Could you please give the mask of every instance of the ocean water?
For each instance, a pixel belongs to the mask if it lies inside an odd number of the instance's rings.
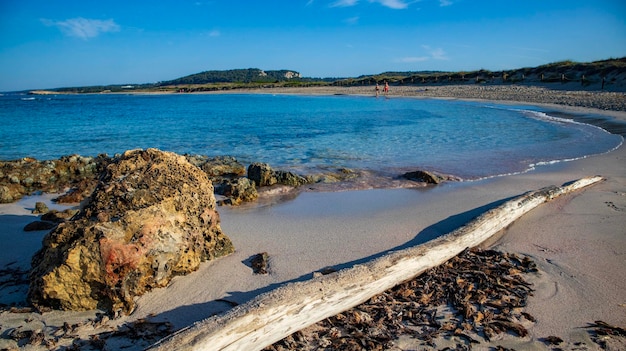
[[[623,138],[597,127],[551,116],[539,108],[505,105],[492,103],[403,98],[382,98],[351,96],[316,96],[253,94],[110,95],[66,95],[44,96],[10,95],[0,96],[0,160],[11,160],[29,156],[42,160],[73,154],[87,155],[114,154],[137,148],[157,148],[182,154],[221,155],[233,156],[246,165],[252,162],[267,162],[274,168],[296,171],[303,174],[342,167],[391,174],[422,168],[455,175],[466,180],[527,171],[539,164],[569,160],[607,152],[621,145]]]

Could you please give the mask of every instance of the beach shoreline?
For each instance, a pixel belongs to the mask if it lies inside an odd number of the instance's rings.
[[[490,84],[486,85],[467,84],[461,85],[455,84],[441,85],[407,85],[391,86],[389,93],[379,95],[378,99],[406,97],[415,98],[454,99],[469,101],[485,101],[521,105],[540,105],[557,107],[574,112],[588,111],[598,114],[613,115],[626,111],[626,92],[617,91],[589,90],[581,90],[562,88],[557,90],[551,85]],[[246,88],[226,90],[195,92],[189,94],[244,94],[249,93],[258,94],[329,95],[352,95],[376,97],[375,92],[375,85],[369,86],[337,86],[303,87]]]
[[[541,273],[531,279],[536,293],[529,299],[528,310],[538,320],[530,329],[530,337],[482,344],[479,349],[501,344],[519,350],[549,349],[539,339],[555,334],[565,340],[562,349],[575,349],[578,343],[583,343],[593,350],[597,345],[582,328],[598,319],[619,326],[626,326],[626,273],[622,268],[626,260],[626,165],[626,149],[623,145],[614,151],[573,161],[540,166],[526,173],[467,182],[449,182],[435,187],[408,189],[375,189],[340,192],[305,192],[290,201],[240,208],[219,207],[224,232],[232,239],[237,250],[234,254],[202,265],[200,270],[188,276],[176,278],[168,288],[156,290],[139,298],[134,314],[109,322],[107,329],[142,319],[170,322],[178,329],[247,301],[260,294],[290,281],[309,279],[313,273],[329,266],[344,268],[405,245],[417,243],[448,232],[465,223],[499,201],[550,185],[559,185],[582,177],[601,175],[607,179],[600,184],[541,206],[512,224],[492,246],[496,249],[528,256],[537,262]],[[22,266],[31,260],[23,257],[44,234],[18,232],[22,225],[35,218],[28,211],[40,197],[29,197],[18,203],[0,206],[0,217],[5,228],[2,239],[4,243],[12,238],[29,236],[28,243],[12,240],[24,246],[18,257],[3,259],[2,267],[17,259]],[[64,321],[96,318],[97,311],[89,313],[56,312],[15,316],[7,311],[0,313],[1,332],[24,325],[62,326]],[[593,109],[588,106],[569,106],[552,103],[544,96],[544,102],[505,100],[515,104],[540,105],[569,113],[602,115],[626,124],[626,112]],[[254,275],[245,261],[258,252],[269,252],[270,274],[262,276]],[[296,89],[260,90],[264,93],[338,94],[347,90],[339,88],[314,92],[306,88]],[[87,324],[78,335],[81,339],[105,329]],[[349,89],[350,94],[373,94],[367,88]],[[409,96],[400,94],[393,86],[390,96]],[[133,343],[131,350],[147,346]],[[405,349],[418,347],[408,342]],[[464,99],[474,99],[471,94]]]

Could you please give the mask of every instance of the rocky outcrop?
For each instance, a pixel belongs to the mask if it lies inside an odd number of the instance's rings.
[[[0,161],[0,203],[7,203],[17,201],[22,197],[35,191],[54,192],[61,192],[84,179],[94,179],[110,160],[106,155],[95,157],[85,157],[77,155],[63,156],[59,160],[38,161],[32,158],[25,158],[14,161]]]
[[[62,211],[54,210],[47,210],[47,206],[41,202],[37,202],[36,207],[33,213],[41,213],[45,209],[48,211],[42,215],[40,220],[35,221],[28,224],[22,229],[25,231],[38,231],[49,230],[54,228],[60,223],[66,222],[76,215],[80,211],[75,209],[67,209]]]
[[[438,184],[445,181],[452,180],[454,179],[452,177],[424,170],[418,170],[416,171],[408,172],[402,175],[402,177],[411,180],[425,183],[430,184]]]
[[[245,175],[246,171],[245,167],[232,156],[221,156],[211,157],[199,155],[185,155],[188,161],[201,169],[206,173],[210,180],[214,182],[223,180],[224,179],[231,179],[243,176]]]
[[[32,212],[34,214],[43,214],[49,212],[49,209],[47,205],[43,202],[36,202],[35,207]]]
[[[119,155],[111,158],[104,154],[94,158],[75,155],[63,157],[57,160],[38,161],[29,157],[16,161],[0,162],[0,203],[10,203],[18,200],[23,196],[37,191],[48,192],[66,192],[54,199],[57,203],[66,204],[81,203],[90,197],[98,184],[98,174]],[[204,171],[214,187],[215,194],[226,197],[219,201],[219,205],[239,205],[245,202],[255,201],[259,196],[259,188],[280,185],[295,188],[305,184],[322,183],[334,183],[356,179],[360,174],[346,169],[340,169],[335,172],[310,174],[305,177],[292,172],[272,169],[268,163],[253,163],[247,168],[232,156],[218,156],[190,155],[184,154],[184,158],[193,165]]]
[[[42,220],[55,223],[60,223],[65,222],[69,220],[77,214],[80,210],[72,209],[67,209],[62,211],[55,210],[51,210],[42,215],[41,218]]]
[[[247,173],[247,177],[257,185],[255,186],[267,186],[271,185],[276,184],[276,180],[273,176],[273,171],[270,165],[266,163],[254,163],[249,165]]]
[[[99,308],[111,311],[129,313],[135,308],[134,298],[154,288],[166,286],[175,275],[183,275],[195,271],[201,263],[233,252],[234,248],[229,238],[222,233],[212,185],[206,174],[179,155],[154,149],[128,151],[113,160],[100,175],[98,186],[81,212],[70,220],[61,224],[45,236],[42,249],[33,256],[30,280],[29,300],[34,306],[73,310],[89,310]]]
[[[78,203],[82,202],[85,198],[89,197],[94,190],[98,183],[96,177],[91,178],[84,178],[74,182],[74,184],[66,193],[59,196],[55,199],[56,202],[62,204],[71,204]]]
[[[210,157],[198,155],[186,155],[186,158],[192,163],[204,171],[213,183],[215,193],[227,197],[218,204],[233,205],[238,205],[244,202],[254,201],[259,197],[254,183],[244,177],[246,173],[246,168],[232,156],[224,156]]]
[[[55,201],[59,203],[79,203],[91,195],[98,183],[97,175],[111,162],[111,158],[104,154],[95,158],[76,155],[62,157],[57,160],[49,160],[41,161],[31,158],[26,158],[15,161],[0,162],[0,203],[8,203],[16,201],[22,197],[37,191],[50,192],[62,192],[67,189],[66,193],[57,197]],[[254,201],[258,195],[253,183],[249,182],[245,179],[246,167],[231,156],[220,156],[212,157],[200,155],[183,155],[188,161],[205,172],[214,185],[216,193],[227,197],[226,203],[235,205],[248,201]]]
[[[239,205],[243,202],[249,202],[254,201],[258,198],[258,194],[255,183],[244,177],[231,180],[225,180],[215,186],[215,193],[222,195],[227,198],[219,204],[230,205]]]
[[[248,168],[247,177],[257,185],[255,186],[269,186],[277,184],[287,185],[295,187],[308,183],[307,179],[294,173],[285,171],[275,171],[266,163],[253,163]]]
[[[274,174],[278,184],[286,185],[296,187],[309,183],[307,179],[299,175],[292,172],[284,171],[275,171]]]

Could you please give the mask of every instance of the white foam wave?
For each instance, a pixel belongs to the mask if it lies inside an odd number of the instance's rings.
[[[553,116],[547,113],[539,111],[524,109],[512,108],[501,106],[485,106],[489,108],[500,109],[518,112],[527,117],[547,122],[563,124],[571,124],[584,126],[594,128],[601,131],[606,134],[617,135],[612,133],[601,127],[591,124],[578,121],[572,119]],[[624,138],[620,135],[618,135],[621,139],[618,145],[604,152],[589,154],[578,157],[537,162],[529,164],[525,170],[515,172],[492,175],[475,179],[476,180],[481,180],[514,175],[523,174],[534,170],[538,167],[552,165],[565,162],[570,162],[583,159],[594,156],[607,154],[616,150],[624,144]]]

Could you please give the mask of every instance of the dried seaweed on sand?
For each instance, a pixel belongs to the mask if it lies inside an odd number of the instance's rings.
[[[439,337],[455,337],[463,344],[468,345],[488,341],[502,333],[525,337],[528,333],[524,325],[533,321],[533,317],[523,311],[532,290],[531,285],[525,281],[522,274],[536,271],[536,264],[526,257],[489,250],[472,249],[465,251],[441,265],[431,269],[417,277],[373,297],[363,304],[321,321],[264,349],[268,351],[281,350],[387,350],[396,348],[394,341],[401,336],[410,336],[425,345],[434,346],[434,340]]]

